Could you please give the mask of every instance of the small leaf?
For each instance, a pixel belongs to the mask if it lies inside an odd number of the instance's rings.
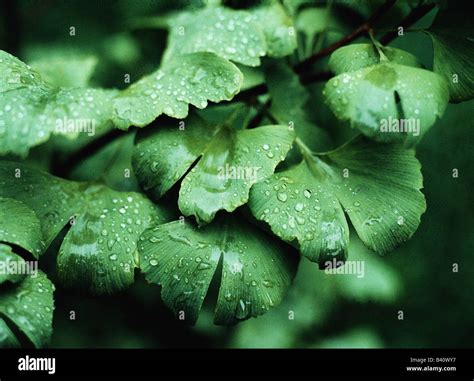
[[[347,255],[348,229],[342,207],[349,216],[360,238],[371,249],[379,253],[386,253],[411,237],[420,223],[420,217],[426,208],[424,197],[419,190],[422,186],[422,178],[419,164],[411,150],[406,150],[398,145],[384,145],[359,137],[334,151],[316,156],[306,152],[303,160],[299,165],[278,173],[252,187],[249,203],[250,209],[255,217],[268,223],[275,234],[288,242],[296,241],[303,255],[318,263],[323,268],[329,259],[343,260]]]
[[[99,184],[91,183],[78,183],[57,178],[16,163],[2,162],[0,176],[3,193],[7,196],[23,202],[34,210],[41,222],[47,247],[69,221],[71,226],[62,243],[57,260],[58,277],[65,286],[80,289],[95,294],[107,294],[126,288],[134,280],[134,268],[138,265],[136,255],[137,240],[142,231],[151,225],[165,222],[167,214],[139,193],[133,192],[118,192]],[[16,168],[21,168],[21,176],[17,178],[13,175]]]
[[[326,102],[334,114],[341,120],[350,120],[351,126],[358,129],[364,134],[378,141],[384,142],[395,141],[399,142],[405,141],[408,146],[414,145],[427,131],[444,112],[449,98],[448,88],[445,80],[435,73],[422,69],[391,63],[384,63],[371,66],[351,72],[338,75],[327,82],[324,91]]]
[[[250,11],[234,10],[223,7],[209,7],[193,12],[183,12],[169,21],[170,35],[164,58],[165,62],[177,55],[185,53],[204,52],[213,52],[226,59],[249,66],[259,66],[261,57],[266,55],[279,57],[290,54],[296,47],[296,39],[291,27],[291,21],[278,3],[270,6],[257,7]]]
[[[336,50],[330,57],[329,66],[330,70],[337,75],[348,72],[351,72],[381,63],[381,56],[374,44],[353,44],[342,47]],[[396,48],[379,46],[379,48],[390,62],[413,67],[421,67],[420,63],[416,57],[410,53]]]
[[[212,53],[194,53],[174,57],[164,63],[160,69],[144,77],[120,93],[114,100],[114,121],[117,127],[125,129],[132,125],[140,127],[145,126],[163,113],[174,118],[183,118],[188,115],[188,103],[200,108],[206,108],[209,99],[213,102],[219,102],[223,100],[230,100],[240,89],[243,79],[242,75],[236,66]]]
[[[449,86],[450,98],[451,102],[460,102],[474,98],[474,29],[470,13],[467,9],[463,11],[457,7],[455,10],[441,11],[427,32],[432,37],[434,51],[433,70],[442,76],[447,80]]]
[[[44,243],[42,235],[41,226],[40,222],[33,210],[23,203],[13,199],[0,197],[0,242],[5,242],[17,245],[30,252],[37,258],[44,250]]]
[[[200,118],[191,116],[186,122],[184,132],[173,126],[164,126],[138,141],[133,157],[134,168],[138,178],[146,189],[151,189],[159,197],[163,194],[186,173],[192,164],[198,160],[191,170],[182,181],[179,198],[179,208],[185,216],[194,215],[199,223],[209,223],[218,210],[224,210],[231,212],[247,202],[250,188],[256,182],[272,174],[277,164],[284,159],[292,144],[295,134],[285,126],[268,126],[247,130],[236,130],[226,125],[209,125]]]
[[[21,332],[25,334],[32,343],[37,347],[43,347],[49,343],[52,332],[52,319],[54,306],[53,301],[53,296],[54,286],[49,280],[43,272],[39,271],[33,275],[28,275],[23,280],[8,288],[2,287],[0,291],[0,345],[11,346],[18,346],[18,341],[12,338],[13,334],[5,324],[5,318],[15,324]]]
[[[113,90],[105,90],[86,88],[59,88],[44,81],[41,75],[13,56],[0,50],[0,139],[2,143],[0,147],[0,155],[11,153],[18,155],[25,156],[30,148],[48,140],[51,134],[61,134],[73,138],[78,136],[79,128],[70,129],[71,123],[76,127],[78,117],[82,127],[84,122],[93,125],[98,130],[108,125],[112,114],[112,97],[117,93]]]
[[[212,279],[221,260],[223,264],[215,317],[215,324],[230,324],[263,314],[270,308],[280,303],[295,274],[298,258],[283,245],[277,242],[258,230],[250,227],[244,222],[238,221],[232,216],[227,216],[201,229],[189,223],[173,222],[146,230],[140,239],[139,246],[141,268],[149,282],[162,285],[162,299],[179,316],[184,312],[184,319],[193,324],[197,318]]]

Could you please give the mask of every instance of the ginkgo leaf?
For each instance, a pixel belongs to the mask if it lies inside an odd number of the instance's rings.
[[[278,163],[284,159],[292,144],[295,133],[286,126],[266,126],[248,130],[237,130],[226,124],[209,124],[195,115],[186,120],[184,130],[180,130],[177,126],[163,126],[138,141],[133,157],[135,172],[145,189],[152,189],[158,197],[162,195],[187,172],[193,163],[197,161],[188,174],[183,178],[179,196],[179,207],[184,216],[194,215],[199,223],[209,223],[218,210],[224,210],[231,212],[247,202],[250,188],[256,182],[272,174]]]
[[[170,33],[167,49],[164,56],[165,62],[177,55],[185,53],[204,52],[214,52],[220,56],[237,63],[250,66],[259,66],[260,58],[266,55],[279,57],[290,54],[296,47],[296,40],[291,21],[279,3],[268,6],[257,7],[250,11],[238,10],[222,7],[209,7],[193,12],[183,12],[169,21]]]
[[[434,51],[433,66],[433,70],[442,76],[447,80],[449,86],[450,98],[451,102],[460,102],[474,98],[474,29],[470,13],[467,9],[463,11],[457,7],[452,10],[444,11],[440,11],[433,24],[426,32],[432,37]]]
[[[212,279],[216,272],[219,262],[222,261],[222,272],[218,297],[214,320],[216,324],[232,324],[242,320],[260,315],[280,302],[294,277],[299,257],[284,245],[272,239],[257,229],[250,228],[246,222],[237,220],[235,216],[225,216],[202,228],[197,228],[192,223],[177,221],[146,230],[139,240],[140,266],[148,281],[162,285],[161,295],[165,303],[178,315],[184,314],[185,320],[193,324],[197,318]]]
[[[407,146],[412,146],[419,140],[444,112],[449,99],[449,94],[446,81],[438,74],[422,69],[384,61],[384,63],[378,64],[347,73],[340,74],[327,82],[324,92],[328,106],[337,117],[342,120],[349,120],[352,127],[357,128],[364,134],[378,141],[384,142],[395,141],[400,142],[404,141]]]
[[[35,211],[42,224],[43,235],[47,247],[69,221],[71,226],[62,243],[57,260],[58,277],[65,286],[85,290],[94,294],[108,294],[126,287],[134,281],[134,269],[138,264],[136,256],[137,240],[142,231],[151,225],[165,222],[168,215],[138,192],[118,192],[99,184],[67,181],[19,164],[10,162],[2,162],[0,173],[0,184],[5,195],[23,202]],[[20,168],[21,177],[15,177],[14,172]]]
[[[336,50],[330,57],[329,66],[330,70],[337,75],[348,72],[351,72],[381,63],[381,55],[374,44],[364,43],[353,44],[342,47]],[[421,64],[415,56],[403,50],[390,47],[379,46],[381,51],[390,62],[402,65],[417,67],[421,67]]]
[[[54,286],[43,272],[38,271],[33,274],[25,276],[24,279],[8,287],[0,287],[0,346],[18,346],[18,340],[14,339],[14,335],[5,322],[10,322],[14,325],[37,347],[42,347],[49,343],[52,332],[52,318],[54,306],[53,298]],[[18,256],[18,260],[22,260]]]
[[[22,346],[11,330],[7,325],[4,320],[0,318],[0,348],[18,348]]]
[[[312,149],[319,151],[327,149],[329,138],[326,132],[310,121],[304,109],[304,107],[310,98],[310,95],[306,88],[301,84],[297,75],[291,70],[289,66],[282,61],[272,61],[264,66],[265,76],[271,99],[271,104],[269,110],[272,115],[279,123],[284,124],[295,130],[295,134],[304,141]]]
[[[325,267],[328,261],[344,259],[347,254],[348,228],[344,215],[346,211],[362,241],[371,249],[379,253],[387,253],[412,236],[420,223],[420,217],[426,208],[424,197],[420,190],[422,186],[422,178],[419,163],[416,159],[412,150],[406,150],[398,144],[388,145],[372,142],[366,138],[358,137],[347,144],[326,154],[314,155],[304,150],[304,160],[299,164],[289,169],[275,174],[252,188],[249,203],[250,209],[255,217],[269,224],[273,232],[284,240],[298,244],[303,255]]]
[[[16,270],[26,268],[26,263],[23,258],[16,254],[12,252],[12,248],[6,244],[0,243],[0,285],[6,282],[15,283],[20,283],[25,277],[27,275],[21,272]]]
[[[0,50],[0,150],[0,154],[12,153],[23,156],[27,154],[30,147],[37,145],[49,139],[51,134],[61,134],[74,138],[80,133],[78,125],[93,124],[96,131],[109,123],[112,113],[112,97],[117,93],[113,90],[106,90],[87,88],[62,88],[54,86],[43,80],[42,76],[13,56]]]
[[[25,204],[19,201],[13,199],[0,197],[0,242],[4,242],[17,245],[33,254],[37,258],[43,252],[45,244],[43,240],[40,222],[34,211]]]
[[[117,127],[125,129],[132,125],[140,127],[147,125],[162,113],[175,118],[183,118],[187,116],[190,103],[199,108],[205,108],[209,100],[213,102],[219,102],[223,100],[230,100],[240,89],[243,79],[242,74],[235,65],[213,53],[195,53],[176,56],[165,62],[157,71],[144,77],[120,93],[114,100],[114,122]]]
[[[56,54],[56,55],[45,57],[35,60],[30,63],[31,68],[39,73],[43,80],[57,87],[86,87],[98,62],[97,57],[89,55],[81,55],[61,54],[63,55]]]

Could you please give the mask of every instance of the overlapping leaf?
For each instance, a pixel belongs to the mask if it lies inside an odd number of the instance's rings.
[[[420,189],[422,185],[420,166],[412,151],[403,149],[400,145],[388,145],[372,142],[365,138],[359,137],[336,150],[316,157],[309,152],[304,152],[304,159],[300,164],[282,172],[277,173],[252,187],[249,203],[252,212],[257,219],[267,222],[274,233],[286,241],[297,243],[303,255],[325,267],[327,261],[342,260],[347,257],[348,228],[344,213],[347,213],[362,241],[371,249],[380,253],[386,253],[411,237],[419,225],[421,215],[425,209],[425,201]]]
[[[27,65],[8,53],[0,50],[0,154],[13,153],[20,155],[26,155],[30,147],[37,145],[47,140],[54,133],[77,137],[79,129],[69,129],[70,124],[76,126],[76,121],[80,119],[81,124],[85,122],[93,124],[97,130],[109,123],[112,113],[112,98],[116,92],[112,90],[106,90],[86,88],[62,88],[54,86],[43,80],[41,76]]]
[[[208,99],[214,102],[231,99],[239,90],[242,83],[242,75],[236,66],[212,53],[199,53],[180,56],[172,59],[155,72],[143,78],[123,91],[75,87],[68,88],[58,87],[47,82],[38,73],[16,58],[4,51],[0,51],[0,154],[12,153],[25,156],[28,152],[29,148],[48,140],[51,134],[65,135],[72,139],[84,132],[97,134],[109,127],[113,121],[118,128],[127,129],[130,125],[143,126],[148,124],[162,113],[178,118],[184,118],[188,112],[188,103],[200,108],[206,107]],[[79,78],[71,79],[77,83]]]
[[[324,91],[327,104],[338,118],[342,120],[349,120],[352,127],[358,128],[362,133],[379,141],[386,142],[390,141],[405,142],[409,146],[414,145],[444,112],[449,98],[447,83],[443,78],[435,73],[418,68],[399,64],[388,60],[388,56],[381,51],[380,63],[368,67],[374,61],[373,56],[367,54],[367,47],[345,49],[341,54],[336,50],[332,65],[335,69],[364,67],[358,70],[341,73],[327,82]],[[395,61],[413,63],[412,57],[388,50],[395,56]],[[357,58],[356,63],[348,65],[341,61],[345,60],[349,61]],[[358,59],[356,51],[360,53]]]
[[[8,325],[14,325],[37,347],[43,347],[49,342],[52,332],[53,296],[54,286],[42,272],[32,268],[28,274],[19,274],[17,269],[27,269],[26,262],[20,257],[12,252],[8,246],[0,244],[0,264],[2,268],[2,275],[0,275],[0,348],[11,347],[20,347],[20,342]],[[8,274],[9,270],[16,274]]]
[[[194,162],[198,161],[182,181],[179,198],[179,208],[185,216],[194,215],[199,223],[209,223],[218,210],[224,210],[231,212],[247,202],[250,188],[256,182],[272,174],[278,163],[284,159],[293,142],[294,134],[287,126],[266,126],[248,130],[237,130],[226,124],[209,124],[197,116],[192,116],[186,120],[184,130],[180,130],[177,126],[163,126],[149,134],[145,132],[138,141],[133,157],[134,168],[138,178],[146,190],[152,190],[159,198],[187,172]]]
[[[290,54],[296,47],[296,40],[291,21],[279,3],[267,6],[261,6],[249,11],[235,10],[223,7],[209,7],[193,12],[184,12],[169,21],[170,35],[165,56],[165,62],[178,54],[198,52],[215,52],[220,56],[235,62],[250,66],[259,66],[261,57],[266,56],[280,57]]]
[[[432,26],[427,30],[433,41],[434,53],[433,70],[445,78],[448,82],[451,101],[456,102],[464,101],[474,98],[474,28],[471,17],[467,8],[463,11],[456,7],[455,10],[441,11]]]
[[[19,201],[13,199],[0,197],[0,242],[5,242],[17,245],[33,254],[37,258],[43,252],[45,244],[43,240],[40,222],[34,211],[25,204]]]
[[[230,100],[240,89],[243,79],[241,73],[235,65],[212,53],[195,53],[181,55],[170,59],[163,64],[160,69],[144,77],[120,93],[114,100],[114,122],[120,129],[125,129],[132,125],[141,127],[147,125],[162,113],[175,118],[183,118],[187,116],[190,103],[199,108],[206,108],[209,99],[213,102],[219,102],[223,100]]]
[[[214,321],[218,324],[230,324],[265,313],[269,308],[278,304],[289,287],[295,274],[298,261],[298,256],[284,245],[272,239],[257,229],[249,227],[247,223],[237,220],[235,216],[226,216],[202,228],[197,228],[191,223],[173,222],[146,230],[141,237],[139,244],[140,266],[148,281],[162,285],[162,299],[180,318],[192,323],[196,321],[211,281],[216,272],[219,262],[222,262],[222,273]]]
[[[0,183],[3,195],[22,202],[34,210],[42,224],[43,236],[47,247],[69,221],[71,226],[62,243],[57,260],[57,269],[59,278],[65,286],[78,288],[97,294],[108,294],[124,288],[133,282],[134,276],[133,270],[137,266],[136,247],[138,238],[142,231],[152,224],[165,222],[165,213],[140,194],[133,192],[116,192],[102,185],[91,183],[80,183],[63,180],[16,163],[2,162],[0,173]],[[19,169],[20,177],[15,176]]]

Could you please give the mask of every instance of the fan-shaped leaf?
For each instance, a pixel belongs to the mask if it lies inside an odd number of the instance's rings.
[[[148,281],[162,285],[162,297],[165,303],[178,315],[184,314],[185,320],[193,323],[197,320],[200,309],[218,265],[222,260],[222,274],[214,321],[218,324],[232,324],[242,320],[262,314],[281,301],[295,274],[298,257],[282,245],[258,230],[250,228],[246,223],[237,221],[234,217],[228,216],[202,228],[197,228],[189,223],[173,222],[146,230],[140,239],[139,246],[141,267]]]
[[[338,118],[342,120],[349,120],[352,127],[358,128],[362,133],[379,141],[385,142],[392,141],[405,141],[407,145],[414,145],[444,112],[449,98],[448,88],[445,80],[435,73],[422,69],[391,63],[382,63],[347,73],[341,74],[333,78],[326,84],[324,92],[327,104]]]
[[[343,210],[347,213],[362,241],[371,249],[380,253],[386,253],[408,239],[418,227],[421,215],[425,210],[425,200],[419,189],[423,186],[420,166],[412,151],[404,149],[398,145],[386,145],[372,142],[360,137],[334,151],[318,156],[305,153],[303,161],[299,165],[278,173],[252,187],[249,203],[254,217],[268,223],[274,233],[286,241],[291,242],[296,241],[303,255],[323,267],[332,259],[341,260],[346,257],[348,238],[348,229]]]
[[[151,225],[165,222],[165,213],[139,193],[114,191],[102,185],[91,183],[78,183],[61,179],[15,163],[3,162],[0,172],[1,185],[5,195],[23,202],[34,210],[42,223],[43,234],[47,247],[69,220],[71,226],[61,246],[58,257],[58,277],[67,286],[83,289],[96,294],[110,293],[124,288],[133,282],[134,276],[133,270],[137,266],[136,249],[137,240],[142,231]],[[15,178],[14,173],[20,168],[21,176]]]
[[[183,118],[188,115],[188,103],[200,108],[206,108],[209,99],[214,102],[231,99],[240,89],[243,79],[242,75],[236,66],[212,53],[194,53],[174,57],[164,63],[160,69],[144,77],[120,93],[114,100],[114,122],[120,129],[125,129],[132,125],[141,127],[147,125],[162,113],[175,118]]]
[[[47,140],[52,133],[66,135],[73,138],[79,134],[81,128],[86,129],[89,125],[93,125],[95,130],[99,129],[108,124],[112,114],[112,106],[111,99],[116,93],[115,91],[86,88],[73,88],[63,89],[52,85],[43,80],[42,76],[13,56],[0,50],[0,150],[0,154],[12,153],[25,156],[30,148]]]
[[[440,11],[432,26],[427,30],[433,41],[434,53],[433,70],[445,78],[448,82],[451,101],[456,102],[464,101],[474,98],[474,28],[469,10],[454,9],[456,10]]]
[[[5,323],[5,319],[18,327],[36,347],[43,347],[49,342],[52,332],[53,296],[54,286],[40,270],[31,274],[22,276],[20,281],[18,277],[14,279],[6,279],[15,283],[11,285],[3,285],[0,289],[0,347],[18,347],[19,343],[14,334]],[[15,254],[11,253],[9,248],[4,245],[0,245],[0,257],[1,263],[8,258],[9,262],[24,262],[21,258]]]
[[[347,72],[351,72],[381,63],[383,63],[383,59],[381,62],[381,56],[374,44],[363,43],[359,44],[353,44],[342,47],[336,50],[330,57],[329,66],[330,70],[337,75]],[[396,48],[379,46],[379,48],[388,60],[393,63],[415,67],[421,67],[420,63],[416,57],[410,53]]]
[[[5,242],[17,245],[32,253],[36,258],[44,251],[44,243],[41,228],[41,224],[33,210],[23,203],[9,198],[0,198],[0,242]]]
[[[194,215],[199,223],[206,223],[212,220],[216,212],[223,209],[230,212],[247,202],[250,188],[255,182],[272,174],[277,164],[284,159],[293,142],[294,134],[287,126],[268,126],[247,130],[236,130],[226,125],[209,125],[196,116],[188,119],[184,130],[169,126],[164,126],[138,142],[133,158],[135,171],[146,190],[153,188],[156,195],[160,196],[182,177],[194,162],[199,159],[197,163],[183,179],[179,199],[179,208],[185,216]]]
[[[167,49],[163,60],[167,61],[178,54],[200,52],[214,52],[220,56],[235,62],[250,66],[259,66],[261,57],[266,55],[279,57],[290,54],[296,47],[296,39],[291,26],[291,21],[278,3],[270,6],[258,7],[251,11],[235,10],[223,7],[209,7],[193,12],[184,12],[168,21],[171,29]]]

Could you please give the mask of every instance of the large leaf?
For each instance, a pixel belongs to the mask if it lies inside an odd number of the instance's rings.
[[[250,196],[249,205],[255,217],[269,224],[273,232],[286,241],[295,243],[300,247],[301,253],[311,260],[319,263],[320,267],[325,267],[327,261],[346,259],[349,233],[344,211],[348,214],[350,219],[362,241],[371,249],[380,253],[386,253],[411,237],[420,223],[420,217],[426,207],[423,195],[420,191],[422,180],[419,164],[411,150],[404,150],[400,145],[388,145],[371,142],[365,138],[360,137],[329,153],[316,156],[308,152],[304,152],[304,159],[300,164],[282,172],[277,173],[252,188]]]
[[[352,127],[358,128],[363,134],[382,142],[395,141],[399,142],[405,141],[408,146],[414,145],[444,112],[449,99],[449,94],[446,81],[440,76],[432,72],[418,68],[392,63],[385,60],[381,63],[350,72],[341,74],[328,81],[324,90],[327,104],[337,117],[342,120],[349,120]],[[347,56],[348,61],[353,58]]]
[[[261,57],[266,55],[279,57],[290,54],[296,47],[296,39],[291,27],[291,21],[278,3],[273,5],[258,7],[250,11],[234,10],[223,7],[209,7],[193,12],[184,12],[169,21],[170,35],[164,59],[166,61],[178,54],[198,52],[214,52],[220,56],[235,62],[250,66],[259,66]]]
[[[0,150],[0,154],[12,153],[23,156],[27,154],[30,147],[37,145],[47,140],[52,133],[66,135],[72,138],[76,137],[82,132],[89,132],[90,126],[94,125],[94,131],[102,128],[110,123],[112,112],[112,97],[117,93],[112,90],[106,90],[86,88],[60,88],[48,83],[36,72],[12,55],[0,50]],[[70,129],[71,124],[76,128]]]
[[[242,320],[262,314],[281,301],[295,274],[298,256],[284,246],[258,230],[250,227],[245,222],[236,220],[234,216],[228,216],[202,228],[197,228],[191,223],[173,222],[146,230],[142,236],[139,243],[140,265],[148,281],[162,285],[162,299],[179,316],[183,311],[185,320],[191,323],[196,321],[210,284],[221,260],[222,262],[222,274],[214,321],[218,324],[232,324]]]
[[[294,134],[287,126],[268,126],[247,130],[237,130],[225,124],[208,124],[203,119],[193,116],[186,121],[185,129],[181,130],[174,126],[162,126],[138,142],[133,156],[134,167],[138,178],[146,189],[152,189],[157,196],[161,196],[188,171],[192,164],[198,160],[182,181],[179,198],[179,208],[185,216],[194,215],[199,223],[206,223],[212,220],[217,211],[224,210],[231,212],[247,202],[250,188],[256,182],[272,174],[278,163],[284,159],[293,142]]]
[[[463,11],[456,7],[455,9],[446,11],[441,11],[435,20],[433,24],[427,31],[432,38],[434,51],[433,70],[446,78],[449,85],[450,101],[457,102],[468,100],[474,98],[474,28],[471,16],[467,8]]]
[[[43,347],[49,342],[52,333],[53,297],[54,286],[40,270],[27,275],[17,276],[14,278],[4,279],[3,275],[0,287],[0,347],[19,347],[19,342],[6,323],[9,322],[14,325],[37,347]],[[3,263],[11,263],[6,266],[10,266],[14,263],[21,267],[25,262],[17,255],[12,253],[8,247],[0,244],[0,258]],[[7,280],[14,284],[3,284]],[[3,262],[8,259],[9,262]]]
[[[13,199],[0,197],[0,242],[5,242],[19,246],[33,254],[36,258],[43,252],[45,244],[43,240],[40,222],[33,210],[23,203]]]
[[[206,108],[209,99],[214,102],[231,99],[239,91],[243,80],[242,75],[236,66],[212,53],[195,53],[174,57],[163,64],[157,71],[144,77],[120,93],[114,100],[114,122],[120,128],[125,129],[132,125],[141,127],[147,125],[162,113],[175,118],[183,118],[187,116],[190,103],[199,108]]]
[[[64,239],[58,255],[58,276],[64,285],[97,294],[108,294],[126,287],[134,281],[134,269],[137,265],[136,248],[138,238],[142,231],[150,225],[165,222],[165,213],[140,194],[133,192],[118,192],[99,184],[91,183],[79,183],[60,179],[16,163],[2,162],[0,173],[0,184],[6,196],[21,201],[33,209],[41,222],[46,248],[69,221],[71,226]],[[15,177],[14,173],[18,167],[21,171],[21,177]]]

